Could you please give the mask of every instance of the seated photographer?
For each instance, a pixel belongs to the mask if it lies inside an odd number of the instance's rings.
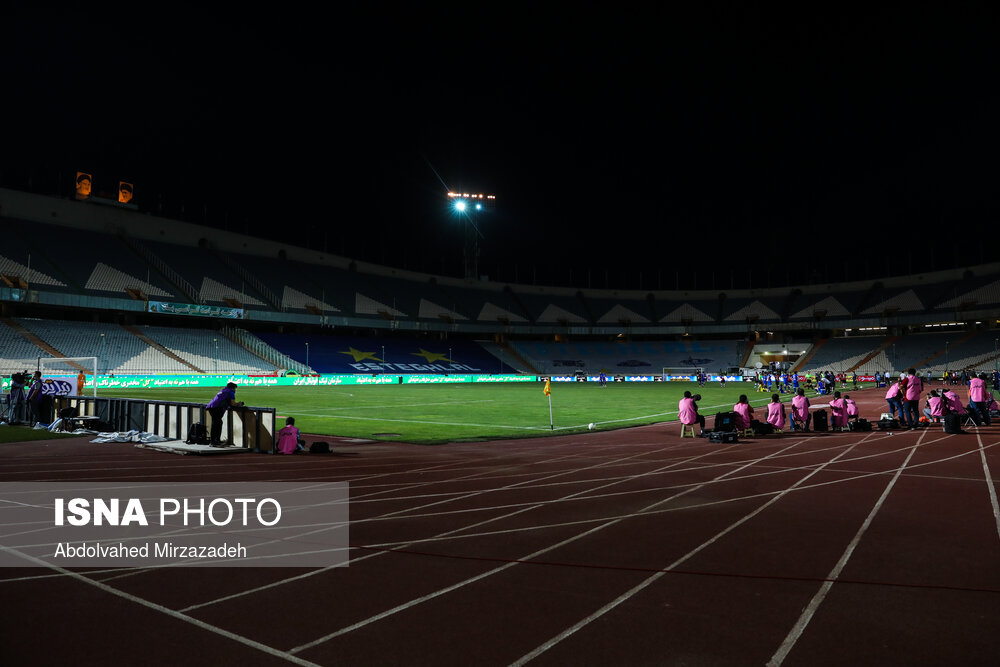
[[[845,394],[843,398],[846,408],[846,412],[848,421],[856,421],[859,417],[859,410],[856,403],[849,395]]]
[[[737,429],[742,430],[749,429],[753,418],[753,409],[750,405],[746,394],[741,394],[737,402],[733,407],[733,412],[737,413],[736,423]]]
[[[926,406],[922,413],[929,419],[936,423],[940,421],[944,415],[945,400],[939,394],[937,390],[931,390],[928,395],[926,402]]]
[[[848,423],[847,407],[844,400],[841,396],[841,392],[835,390],[833,400],[828,404],[831,410],[830,426],[834,428],[842,428],[847,427]]]
[[[799,388],[796,393],[791,402],[790,420],[792,430],[797,430],[808,431],[810,426],[811,416],[809,409],[810,404],[809,400],[805,395],[804,388]]]
[[[705,429],[705,416],[698,414],[698,409],[696,401],[701,399],[700,395],[692,395],[690,391],[685,391],[683,396],[679,403],[679,418],[682,424],[692,426],[697,423],[702,431]]]
[[[783,430],[785,426],[785,407],[780,399],[780,395],[776,393],[772,395],[771,402],[767,405],[768,413],[765,421],[770,424],[776,429]]]

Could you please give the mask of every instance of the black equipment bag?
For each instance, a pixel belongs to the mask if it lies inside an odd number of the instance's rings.
[[[954,413],[949,413],[943,417],[944,431],[947,434],[963,434],[961,416]]]
[[[848,423],[851,431],[855,431],[862,432],[872,431],[872,424],[867,419],[859,418],[855,420]]]
[[[309,452],[312,453],[330,453],[330,448],[328,442],[320,441],[315,441],[310,445]]]
[[[722,443],[733,443],[738,442],[738,434],[734,431],[727,431],[723,432],[717,431],[712,431],[708,436],[709,442]]]
[[[828,417],[826,410],[820,409],[813,412],[813,431],[822,432],[828,431],[829,426]]]
[[[736,431],[737,413],[733,412],[721,412],[715,414],[715,421],[713,431]]]
[[[751,429],[755,435],[768,435],[774,433],[774,426],[767,422],[762,422],[758,420],[751,420]]]
[[[883,431],[891,430],[900,428],[899,422],[894,418],[890,418],[888,419],[880,419],[878,423],[879,429]]]
[[[188,437],[186,441],[187,444],[208,444],[209,442],[208,432],[204,423],[196,422],[189,427]]]

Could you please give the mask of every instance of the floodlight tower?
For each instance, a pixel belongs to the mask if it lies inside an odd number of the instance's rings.
[[[448,196],[455,214],[459,215],[463,219],[465,230],[465,240],[463,252],[464,278],[474,280],[478,280],[479,275],[478,270],[479,248],[478,240],[481,234],[476,224],[479,214],[493,210],[496,198],[494,195],[448,192]]]

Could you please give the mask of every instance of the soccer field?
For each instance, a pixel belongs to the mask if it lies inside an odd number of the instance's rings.
[[[724,389],[715,384],[698,389],[695,383],[678,382],[674,383],[613,383],[603,388],[594,383],[554,383],[552,387],[552,425],[550,429],[549,403],[539,384],[388,385],[370,386],[249,387],[238,389],[237,399],[253,406],[276,408],[281,426],[286,416],[293,416],[302,433],[401,441],[422,444],[544,436],[586,430],[591,422],[598,430],[637,426],[676,419],[678,402],[686,389],[702,395],[699,411],[707,417],[710,428],[714,413],[729,410],[742,392],[747,394],[753,406],[765,406],[771,395],[753,392],[751,383],[731,383]],[[107,390],[100,395],[207,403],[218,390],[204,388],[181,389]],[[762,420],[766,413],[758,410],[757,414]]]

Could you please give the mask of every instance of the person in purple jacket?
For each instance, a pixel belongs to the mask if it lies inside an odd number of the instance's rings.
[[[237,387],[235,383],[229,382],[224,389],[220,390],[212,400],[206,405],[206,409],[212,417],[210,440],[209,444],[213,447],[223,447],[227,446],[221,442],[221,433],[223,421],[227,410],[231,408],[243,407],[244,403],[235,401],[235,394]]]

